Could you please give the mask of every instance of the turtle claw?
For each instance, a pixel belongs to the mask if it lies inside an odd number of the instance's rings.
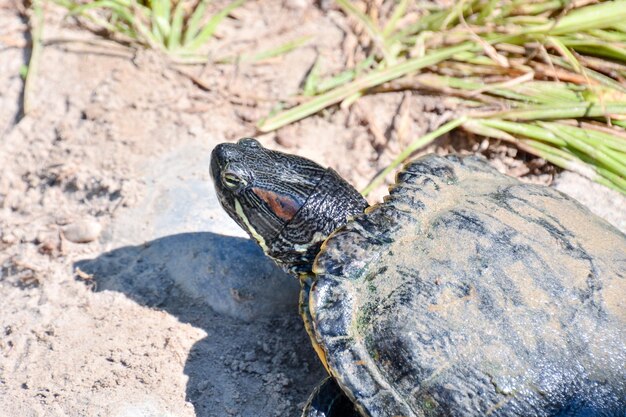
[[[306,405],[303,410],[302,417],[362,417],[356,410],[352,402],[344,393],[332,377],[328,377],[321,382],[315,389],[309,398]]]

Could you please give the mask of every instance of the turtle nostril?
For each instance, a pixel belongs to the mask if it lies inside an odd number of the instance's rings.
[[[262,146],[259,141],[254,138],[248,137],[244,138],[242,138],[237,141],[238,145],[250,148],[261,148]]]

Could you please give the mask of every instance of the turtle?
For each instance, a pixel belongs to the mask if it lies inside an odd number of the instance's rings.
[[[310,395],[302,415],[306,417],[547,416],[626,416],[626,236],[573,199],[551,187],[526,183],[497,171],[482,156],[428,155],[412,160],[401,169],[383,202],[371,206],[339,173],[305,158],[265,148],[255,138],[244,138],[235,143],[221,143],[212,150],[210,168],[219,201],[227,213],[256,241],[270,258],[301,281],[300,312],[314,348],[329,375]]]

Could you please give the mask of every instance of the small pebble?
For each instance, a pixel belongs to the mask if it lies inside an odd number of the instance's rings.
[[[304,9],[308,6],[309,6],[310,1],[308,0],[287,0],[283,3],[287,8],[295,10]]]
[[[63,228],[63,233],[66,239],[75,243],[87,243],[96,240],[100,234],[102,229],[101,225],[96,220],[81,220],[68,225]]]

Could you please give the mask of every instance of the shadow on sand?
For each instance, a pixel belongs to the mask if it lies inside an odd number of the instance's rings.
[[[301,404],[324,375],[324,371],[314,353],[297,312],[298,285],[295,279],[283,273],[250,240],[205,232],[180,234],[163,237],[138,246],[126,246],[103,254],[95,259],[79,261],[75,266],[94,276],[97,291],[120,291],[140,304],[164,310],[186,323],[205,330],[209,335],[195,344],[189,353],[184,372],[189,378],[186,391],[187,400],[193,404],[198,417],[233,415],[248,416],[298,416]]]

